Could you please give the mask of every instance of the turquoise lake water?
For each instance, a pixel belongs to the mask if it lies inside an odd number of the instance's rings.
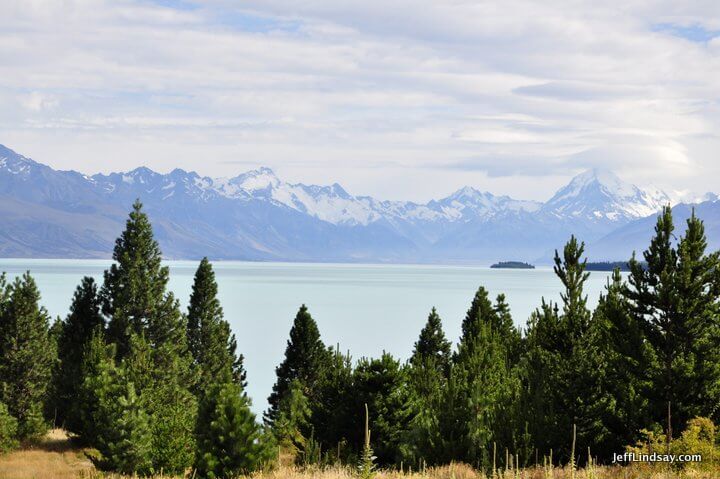
[[[249,383],[248,390],[256,413],[263,411],[274,380],[274,368],[282,359],[292,321],[300,305],[305,302],[318,325],[325,344],[339,345],[343,351],[349,350],[355,359],[365,356],[378,356],[385,350],[404,360],[408,357],[431,308],[437,307],[447,335],[454,342],[459,336],[461,322],[477,287],[483,285],[494,295],[505,292],[516,324],[524,326],[532,310],[539,306],[542,297],[559,301],[560,282],[549,267],[530,270],[502,270],[471,266],[326,264],[217,262],[214,266],[219,286],[219,295],[226,317],[237,336],[239,352],[244,354]],[[76,286],[84,275],[94,276],[101,283],[103,271],[110,265],[110,260],[68,260],[0,259],[0,269],[12,277],[30,269],[42,293],[42,303],[53,317],[66,315]],[[171,276],[169,287],[186,308],[197,263],[189,261],[169,261]],[[587,282],[588,304],[594,307],[610,273],[593,272]]]

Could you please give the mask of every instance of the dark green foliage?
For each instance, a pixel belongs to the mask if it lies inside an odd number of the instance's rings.
[[[624,286],[619,269],[616,269],[606,287],[606,292],[602,294],[594,315],[593,343],[598,346],[591,352],[597,359],[598,370],[593,374],[600,374],[601,387],[604,398],[602,411],[598,411],[598,418],[602,423],[605,434],[594,438],[593,450],[602,458],[607,458],[614,452],[629,444],[633,444],[639,439],[638,432],[650,423],[648,407],[651,383],[650,378],[654,357],[651,347],[646,340],[642,325],[631,312],[631,308],[623,294]]]
[[[149,456],[152,468],[169,472],[181,472],[191,465],[194,448],[193,435],[196,412],[196,400],[192,393],[197,381],[196,371],[192,369],[193,359],[188,347],[188,335],[185,317],[180,313],[178,301],[167,290],[168,268],[161,264],[161,254],[149,221],[140,203],[136,202],[123,232],[116,242],[113,257],[116,261],[106,273],[101,293],[103,313],[109,317],[107,340],[113,344],[116,358],[124,380],[132,384],[138,396],[138,400],[148,418],[150,437]],[[98,432],[96,440],[106,440],[106,429]]]
[[[32,277],[27,273],[8,286],[4,286],[4,275],[0,285],[3,289],[0,316],[0,400],[6,404],[10,412],[18,421],[17,435],[21,440],[42,435],[48,429],[43,414],[47,391],[55,360],[56,351],[49,334],[49,318],[44,308],[39,307],[40,294]]]
[[[304,435],[310,432],[321,445],[323,451],[337,460],[349,461],[354,452],[353,447],[349,443],[357,434],[356,426],[355,409],[356,405],[352,361],[350,355],[341,353],[338,347],[330,349],[330,358],[317,385],[317,400],[309,403],[311,410],[311,422],[304,430]]]
[[[269,437],[256,422],[255,415],[250,411],[249,401],[243,394],[241,386],[232,382],[222,385],[216,385],[201,401],[197,425],[197,443],[196,468],[198,477],[212,479],[234,477],[241,474],[248,474],[265,466],[276,454],[276,448]]]
[[[142,210],[142,204],[136,200],[126,224],[126,228],[116,242],[113,255],[115,261],[105,273],[103,287],[101,291],[103,302],[102,311],[110,319],[107,332],[109,341],[117,345],[117,354],[119,359],[124,358],[129,352],[131,333],[144,334],[151,345],[177,345],[181,349],[186,346],[186,333],[177,303],[172,294],[166,292],[169,270],[161,264],[161,254],[158,244],[154,239],[151,225],[147,216]]]
[[[476,347],[476,343],[485,324],[495,326],[497,322],[497,316],[490,300],[487,290],[481,286],[474,295],[472,302],[461,325],[461,334],[460,343],[462,346],[455,355],[455,362],[462,360],[458,355],[472,355]]]
[[[533,265],[525,262],[517,261],[500,261],[502,262],[495,263],[490,266],[490,268],[497,269],[533,269],[536,267]]]
[[[418,365],[432,362],[438,370],[445,374],[449,371],[451,352],[451,344],[446,338],[443,330],[441,319],[437,313],[436,309],[433,307],[428,317],[426,325],[421,331],[418,341],[415,343],[410,362]]]
[[[317,324],[308,311],[306,306],[302,304],[295,318],[287,345],[283,362],[276,368],[277,380],[273,387],[272,393],[268,399],[270,407],[265,416],[266,422],[271,425],[279,417],[281,401],[289,391],[291,382],[297,379],[303,386],[305,395],[311,402],[317,400],[318,386],[331,355],[321,340]]]
[[[402,447],[402,455],[405,462],[419,466],[423,460],[430,465],[442,462],[444,454],[444,440],[440,423],[441,409],[445,407],[445,399],[444,394],[450,370],[450,356],[451,344],[445,337],[440,318],[433,308],[414,348],[408,371],[409,403],[408,407],[410,416]]]
[[[402,459],[401,442],[406,433],[409,420],[407,406],[409,393],[406,379],[407,373],[397,360],[386,352],[378,359],[360,359],[354,373],[354,383],[353,392],[355,399],[355,407],[351,413],[355,421],[355,449],[361,450],[364,439],[363,435],[364,405],[369,407],[373,449],[379,465],[388,465],[398,463]]]
[[[519,387],[514,371],[508,361],[507,347],[500,329],[497,325],[498,319],[492,312],[476,318],[476,325],[473,329],[473,336],[463,336],[458,347],[458,353],[450,375],[450,383],[447,391],[453,394],[452,402],[455,409],[451,414],[454,423],[452,455],[460,454],[461,460],[479,467],[487,467],[490,463],[493,442],[500,442],[499,446],[517,450],[517,445],[502,441],[501,432],[508,429],[509,424],[501,424],[497,420],[501,407],[508,405],[515,397],[514,393]]]
[[[141,402],[148,416],[151,435],[151,446],[150,453],[153,469],[157,471],[161,470],[171,473],[180,473],[192,464],[194,452],[194,431],[197,409],[197,400],[183,381],[187,374],[187,365],[186,358],[176,355],[165,371],[158,371],[156,360],[157,349],[153,350],[148,342],[144,337],[132,334],[130,341],[130,353],[121,364],[126,381],[134,383],[141,397]]]
[[[565,288],[561,294],[563,309],[559,311],[557,305],[543,302],[542,308],[535,312],[529,321],[525,362],[526,395],[524,402],[529,409],[530,424],[529,429],[536,445],[542,452],[554,448],[556,458],[562,461],[569,461],[569,445],[566,439],[573,429],[573,425],[577,424],[581,445],[592,445],[583,441],[588,440],[592,434],[598,434],[597,424],[600,395],[597,358],[589,335],[591,314],[586,305],[587,300],[583,287],[589,273],[585,272],[584,245],[572,237],[563,249],[562,258],[556,250],[554,271]]]
[[[68,430],[80,434],[81,430],[79,392],[83,382],[82,365],[83,355],[93,336],[104,330],[104,320],[100,311],[100,301],[94,280],[89,277],[85,277],[75,291],[69,314],[65,321],[60,323],[60,331],[57,343],[59,364],[54,380],[54,400],[57,410],[57,422],[64,425]]]
[[[136,395],[134,385],[123,377],[123,372],[115,368],[110,361],[105,361],[100,365],[97,375],[88,378],[90,389],[96,393],[97,405],[95,424],[97,428],[97,437],[95,445],[102,456],[94,462],[102,469],[129,474],[137,473],[142,475],[152,473],[151,446],[152,439],[148,416],[141,403],[141,399]]]
[[[196,272],[187,316],[188,320],[188,345],[194,359],[194,365],[199,371],[200,378],[196,389],[196,393],[202,393],[215,383],[222,383],[233,380],[244,386],[245,374],[242,363],[242,356],[236,357],[236,341],[230,330],[229,323],[223,319],[223,312],[217,297],[217,285],[212,267],[207,258],[203,258]]]
[[[195,431],[197,411],[197,400],[187,389],[174,382],[167,384],[157,383],[150,389],[146,389],[143,394],[151,414],[150,418],[151,442],[151,457],[154,470],[160,470],[172,474],[180,474],[193,463],[195,452]]]
[[[685,234],[674,247],[674,228],[671,211],[668,206],[659,217],[650,246],[643,254],[646,263],[645,267],[633,257],[630,262],[631,271],[626,295],[632,307],[632,313],[641,325],[657,359],[657,365],[651,377],[653,387],[651,409],[652,415],[658,423],[666,424],[668,407],[672,416],[672,429],[678,432],[691,417],[708,415],[715,411],[720,395],[720,368],[718,360],[718,329],[718,299],[720,295],[720,261],[717,253],[705,254],[706,242],[703,223],[693,214],[688,220]]]
[[[168,274],[147,218],[137,202],[115,249],[116,263],[108,270],[100,295],[92,279],[84,278],[74,296],[69,316],[50,327],[34,282],[28,273],[8,286],[0,276],[0,452],[16,446],[18,439],[34,438],[47,429],[42,413],[60,420],[86,444],[99,450],[98,466],[123,473],[183,475],[194,463],[197,477],[219,478],[251,473],[276,459],[276,439],[304,465],[337,462],[360,465],[361,476],[372,477],[375,465],[420,467],[462,461],[489,471],[494,447],[497,467],[507,468],[504,450],[519,455],[520,465],[529,465],[552,449],[555,463],[568,463],[573,426],[577,426],[576,450],[591,449],[602,461],[637,440],[640,429],[665,427],[670,404],[672,431],[681,430],[692,416],[717,416],[720,402],[720,253],[708,253],[703,224],[692,214],[684,235],[676,241],[669,208],[658,219],[656,231],[642,262],[632,258],[627,285],[616,269],[593,314],[588,308],[584,285],[588,277],[583,244],[572,236],[561,253],[555,251],[555,273],[563,285],[562,304],[544,301],[531,316],[525,338],[514,324],[504,294],[492,302],[485,288],[479,287],[463,321],[461,337],[454,355],[433,307],[405,366],[388,354],[353,364],[349,355],[323,345],[317,325],[303,304],[295,318],[265,418],[274,435],[258,424],[245,394],[242,356],[236,357],[236,342],[217,298],[217,285],[211,264],[204,258],[197,269],[187,316],[181,314],[176,300],[167,290]]]
[[[17,436],[17,421],[10,413],[7,407],[4,403],[0,402],[0,453],[4,453],[18,446],[16,438]]]
[[[309,422],[311,411],[307,397],[303,394],[304,386],[296,379],[291,382],[288,392],[281,402],[280,413],[274,425],[274,433],[281,441],[280,445],[293,454],[300,463],[312,463],[311,459],[315,459],[307,451],[310,439],[314,435],[310,427]]]
[[[77,409],[78,413],[78,424],[75,432],[85,444],[95,444],[102,429],[100,424],[101,416],[99,412],[100,404],[100,399],[103,393],[101,387],[104,383],[98,381],[102,374],[107,372],[108,368],[114,365],[113,359],[115,355],[114,346],[105,344],[104,334],[98,330],[91,338],[82,350],[82,358],[80,370],[83,381],[79,388]]]

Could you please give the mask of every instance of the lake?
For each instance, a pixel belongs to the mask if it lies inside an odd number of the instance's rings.
[[[505,292],[517,325],[524,326],[531,312],[540,305],[542,297],[558,301],[561,284],[550,267],[531,270],[496,269],[472,266],[322,264],[232,262],[214,262],[220,298],[226,317],[237,337],[239,352],[243,353],[248,374],[248,393],[253,400],[253,408],[258,413],[263,412],[275,378],[274,369],[282,359],[292,321],[300,305],[305,303],[318,324],[323,339],[327,345],[339,345],[343,351],[350,351],[354,359],[364,356],[378,356],[385,350],[404,360],[408,357],[431,308],[437,306],[447,337],[454,341],[459,338],[461,322],[478,286],[484,285],[493,296]],[[37,282],[42,294],[42,303],[53,317],[67,315],[74,290],[84,275],[94,276],[101,283],[103,271],[110,265],[110,260],[0,259],[0,270],[7,272],[10,278],[29,270]],[[197,261],[169,261],[171,277],[169,286],[186,309]],[[608,272],[592,272],[587,283],[588,303],[594,308],[607,280]]]

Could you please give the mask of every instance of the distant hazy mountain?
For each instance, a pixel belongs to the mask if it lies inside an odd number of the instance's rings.
[[[337,183],[329,186],[293,184],[282,181],[268,168],[261,168],[230,178],[211,178],[178,169],[163,175],[146,168],[112,174],[88,176],[72,171],[57,171],[0,146],[0,257],[108,257],[133,201],[139,197],[145,205],[165,255],[172,258],[198,258],[205,255],[220,259],[319,261],[422,262],[494,262],[498,260],[532,261],[547,257],[553,248],[560,247],[572,232],[597,246],[597,251],[612,251],[612,233],[634,224],[639,219],[653,215],[671,199],[664,192],[645,190],[624,182],[610,172],[593,170],[577,176],[544,204],[493,195],[467,186],[447,197],[424,204],[378,200],[367,196],[352,196]]]
[[[654,228],[656,221],[656,215],[638,219],[618,228],[607,235],[588,245],[587,251],[592,258],[598,260],[613,260],[629,258],[634,250],[637,254],[638,259],[642,259],[642,252],[648,247],[650,240],[654,233]],[[710,250],[720,250],[720,201],[714,194],[710,200],[695,205],[681,204],[677,205],[672,208],[675,227],[675,235],[677,239],[685,232],[687,220],[691,215],[694,208],[696,216],[703,220]]]

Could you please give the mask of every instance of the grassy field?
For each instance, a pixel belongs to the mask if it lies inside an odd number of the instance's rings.
[[[0,479],[123,479],[127,477],[96,471],[81,449],[74,447],[62,430],[53,430],[40,443],[0,456]],[[685,479],[714,479],[720,477],[720,469],[705,471],[689,469],[682,471],[671,471],[658,467],[640,466],[636,465],[629,467],[599,467],[574,471],[569,468],[555,468],[551,469],[537,468],[502,472],[494,479]],[[493,479],[461,463],[438,468],[430,468],[423,472],[378,471],[375,477],[381,479]],[[300,469],[288,467],[278,469],[253,475],[254,479],[349,479],[358,477],[352,469],[344,467],[336,467],[321,469]],[[153,479],[179,479],[158,475]]]

